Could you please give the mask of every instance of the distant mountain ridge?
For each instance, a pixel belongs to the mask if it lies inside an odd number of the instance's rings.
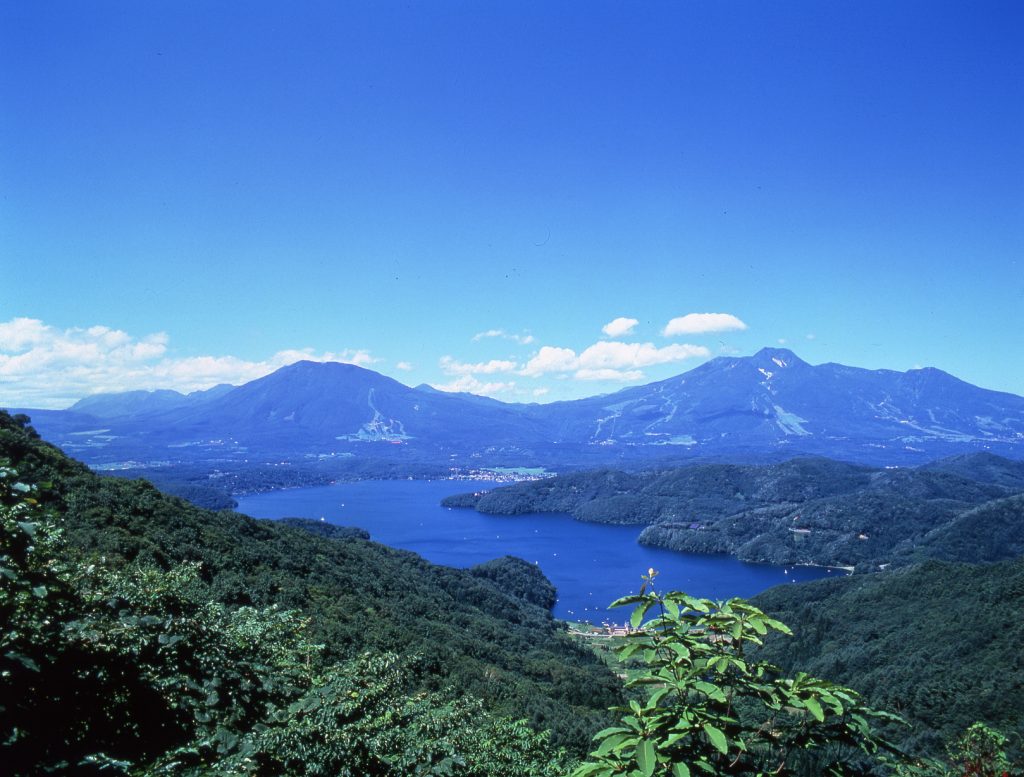
[[[802,438],[823,439],[900,440],[909,444],[925,441],[965,442],[975,440],[1024,441],[1024,397],[977,388],[935,368],[904,372],[859,369],[830,363],[812,367],[787,349],[765,348],[750,357],[721,357],[667,380],[624,390],[608,396],[543,406],[539,412],[561,422],[564,436],[586,436],[590,442],[639,442],[683,446],[705,444],[715,438],[760,443],[798,442]]]
[[[96,394],[83,398],[70,407],[68,411],[91,415],[98,418],[119,418],[143,416],[188,406],[211,400],[223,395],[236,387],[230,384],[220,384],[209,389],[185,394],[172,390],[166,389],[151,391],[140,390],[124,392]]]
[[[812,366],[787,349],[766,348],[749,357],[719,357],[673,378],[596,397],[548,404],[514,404],[472,395],[444,393],[425,386],[412,388],[376,372],[350,364],[298,362],[236,388],[221,387],[184,396],[175,392],[89,396],[66,411],[28,411],[46,435],[93,464],[123,460],[224,461],[274,456],[288,460],[329,456],[409,457],[464,466],[477,462],[578,466],[696,458],[779,460],[806,453],[872,464],[918,463],[962,452],[985,450],[1014,458],[1024,458],[1024,397],[978,388],[934,368],[907,371],[869,370],[830,363]]]

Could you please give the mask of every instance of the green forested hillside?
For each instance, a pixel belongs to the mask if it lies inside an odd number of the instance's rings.
[[[982,483],[989,483],[1005,486],[1014,491],[1024,491],[1024,461],[1013,461],[985,451],[955,455],[922,465],[918,469],[922,471],[935,471],[949,473]]]
[[[416,687],[435,693],[446,687],[482,700],[490,711],[526,719],[539,730],[551,729],[555,743],[580,751],[606,718],[606,709],[620,698],[619,682],[590,652],[575,644],[544,608],[502,591],[512,574],[502,562],[483,570],[458,570],[434,566],[411,553],[392,550],[358,536],[318,537],[304,528],[253,519],[227,512],[212,513],[163,495],[146,482],[99,477],[37,438],[22,420],[0,413],[0,457],[22,483],[37,486],[39,506],[58,514],[63,534],[61,555],[75,568],[148,569],[171,575],[183,564],[192,564],[211,602],[230,608],[275,606],[305,613],[307,639],[322,645],[322,662],[351,660],[367,650],[417,657]]]
[[[163,495],[146,482],[99,477],[34,436],[25,419],[0,413],[0,761],[12,773],[439,775],[550,777],[567,772],[624,693],[612,672],[549,616],[554,590],[534,566],[506,557],[465,571],[436,567],[413,555],[368,542],[363,532],[296,518],[270,523],[227,512],[211,513]],[[999,564],[973,566],[932,561],[894,571],[778,588],[761,596],[757,604],[792,627],[795,636],[769,641],[759,655],[794,675],[779,692],[854,697],[830,684],[806,679],[804,671],[860,690],[873,706],[902,714],[914,725],[888,732],[896,741],[933,756],[978,719],[1019,737],[1023,734],[1024,560]],[[760,727],[733,730],[720,688],[706,680],[712,664],[693,664],[687,682],[694,685],[665,713],[664,677],[654,676],[648,699],[641,683],[619,717],[627,728],[640,703],[666,727],[662,753],[642,731],[636,745],[616,728],[603,730],[604,754],[578,768],[578,774],[618,773],[610,759],[668,769],[675,757],[717,758]],[[963,527],[1009,535],[1024,496],[988,502],[926,542],[947,549],[982,540]],[[712,652],[716,682],[731,683],[754,665],[727,655],[736,645],[704,637],[700,630],[680,637],[693,650]],[[783,704],[798,748],[819,708],[805,699],[804,713]],[[825,753],[852,721],[841,710],[813,737]],[[943,500],[950,482],[941,478],[909,485]],[[730,755],[714,773],[751,773]],[[690,692],[694,704],[716,718],[685,718]],[[671,728],[686,723],[692,729],[683,751]],[[742,603],[729,603],[722,611],[749,612]],[[672,660],[688,662],[690,653],[677,651]],[[749,690],[761,694],[756,672]],[[800,488],[799,478],[777,489]]]
[[[1011,557],[1007,548],[1019,545],[1024,519],[1020,502],[996,502],[1024,489],[1021,464],[987,454],[974,454],[916,469],[876,469],[824,459],[798,459],[771,465],[698,464],[658,472],[626,473],[608,470],[571,474],[446,499],[448,506],[471,507],[486,513],[568,512],[582,521],[644,525],[639,542],[685,552],[729,554],[748,561],[849,566],[871,571],[883,565],[903,564],[929,557],[990,561]],[[1003,549],[976,542],[964,557],[957,556],[958,548],[966,551],[971,536],[985,533],[973,523],[992,519],[995,512],[1014,539]],[[990,513],[973,509],[990,503],[994,506]]]
[[[755,598],[753,602],[791,627],[795,636],[768,641],[762,655],[786,669],[799,669],[849,685],[863,693],[872,704],[905,715],[913,727],[896,734],[915,750],[935,753],[973,722],[981,720],[1015,735],[1018,749],[1024,736],[1024,569],[1024,558],[1003,563],[974,565],[930,561],[918,566],[870,575],[835,578],[794,586],[780,586]]]
[[[236,506],[234,495],[279,489],[323,485],[340,481],[416,477],[425,479],[447,477],[451,471],[448,467],[414,457],[400,456],[390,459],[347,455],[320,459],[267,463],[237,460],[199,464],[176,462],[172,467],[154,466],[112,470],[110,474],[127,479],[145,478],[165,493],[183,498],[198,506],[213,510],[230,509]]]
[[[936,559],[974,563],[1009,560],[1024,556],[1024,495],[1016,495],[1008,498],[990,501],[958,515],[951,521],[928,534],[916,545],[902,550],[901,559],[915,561],[927,559]]]

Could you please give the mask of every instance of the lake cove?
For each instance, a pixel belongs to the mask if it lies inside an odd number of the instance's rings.
[[[430,481],[384,480],[285,490],[240,497],[238,511],[259,518],[305,517],[368,530],[374,541],[415,552],[434,563],[456,567],[468,567],[505,555],[517,556],[538,565],[557,588],[559,599],[554,611],[556,617],[600,623],[606,620],[621,622],[628,616],[628,608],[610,611],[605,608],[612,600],[636,591],[649,567],[658,569],[660,589],[679,589],[696,596],[720,599],[735,596],[749,597],[775,585],[843,574],[820,568],[774,566],[741,562],[729,557],[685,554],[640,545],[635,541],[643,527],[584,523],[562,514],[530,514],[511,517],[482,515],[472,510],[444,508],[439,503],[445,496],[501,485],[479,481]]]

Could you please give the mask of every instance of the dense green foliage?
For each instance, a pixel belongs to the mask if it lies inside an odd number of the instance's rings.
[[[356,539],[370,540],[369,532],[358,527],[341,526],[327,522],[322,519],[318,521],[314,519],[297,517],[286,517],[276,520],[279,524],[302,529],[317,536],[332,539]]]
[[[974,481],[1004,486],[1011,490],[1018,491],[1024,490],[1024,461],[1012,461],[997,455],[982,451],[955,455],[921,465],[918,469],[922,471],[937,471],[955,475]]]
[[[619,682],[594,655],[574,643],[544,609],[507,594],[487,578],[468,571],[434,566],[411,553],[393,550],[359,538],[319,538],[306,530],[225,512],[211,513],[163,495],[146,482],[98,477],[41,441],[18,421],[0,413],[0,453],[28,484],[50,481],[55,485],[43,502],[64,517],[67,552],[85,565],[103,560],[107,566],[138,565],[168,572],[183,563],[195,563],[212,600],[227,607],[283,608],[309,613],[309,640],[324,645],[324,661],[347,660],[367,650],[420,657],[418,681],[425,692],[449,687],[482,700],[489,710],[527,720],[538,730],[552,730],[554,743],[581,750],[591,734],[607,720],[606,709],[620,699]]]
[[[1016,751],[1024,740],[1024,579],[1024,558],[998,564],[972,565],[930,561],[922,565],[869,576],[858,576],[777,587],[753,599],[756,605],[792,626],[793,638],[768,641],[761,655],[791,672],[797,668],[855,687],[875,706],[899,712],[913,724],[909,730],[889,732],[914,752],[936,754],[975,721],[983,721],[1013,736],[1013,746]]]
[[[505,556],[473,567],[470,571],[474,575],[491,581],[507,594],[550,611],[557,601],[557,591],[553,584],[547,579],[537,566],[517,557]]]
[[[730,554],[743,560],[779,563],[854,566],[871,571],[884,564],[903,564],[929,557],[991,561],[1012,557],[1016,548],[1024,547],[1024,512],[1019,501],[996,502],[1024,490],[1024,466],[986,453],[952,458],[946,470],[941,462],[915,470],[876,469],[823,459],[796,459],[780,464],[749,466],[721,464],[697,464],[658,472],[628,473],[607,470],[572,474],[449,498],[447,506],[472,507],[486,513],[568,512],[581,521],[644,525],[639,542],[685,552]],[[1000,544],[976,542],[997,511],[1000,515]],[[988,512],[972,509],[986,504],[1001,505]]]
[[[366,540],[365,533],[308,520],[256,521],[228,512],[209,512],[159,493],[148,482],[98,477],[35,437],[26,420],[0,413],[0,763],[14,773],[125,771],[134,773],[539,775],[564,774],[571,767],[560,743],[579,753],[590,734],[611,719],[602,710],[623,700],[614,675],[549,616],[554,589],[534,565],[506,557],[469,570],[446,569]],[[739,601],[717,604],[676,594],[636,596],[640,633],[626,640],[627,660],[643,660],[620,725],[604,731],[587,774],[687,774],[680,765],[708,773],[824,774],[834,765],[847,775],[871,766],[883,742],[865,725],[874,716],[851,690],[801,674],[798,668],[855,687],[873,707],[899,712],[915,725],[882,728],[883,734],[915,752],[937,756],[952,741],[948,762],[903,765],[906,775],[961,777],[1017,758],[1023,730],[1024,560],[993,565],[927,563],[891,572],[778,588],[757,601],[770,617]],[[1017,547],[987,536],[1014,537],[1023,496],[987,501],[923,537],[920,552],[971,547],[981,558]],[[941,472],[903,478],[904,492],[943,501],[961,475]],[[1009,476],[990,460],[974,494]],[[767,632],[786,631],[777,618],[794,625],[795,637],[757,644]],[[798,490],[801,476],[772,487]],[[1009,735],[976,729],[978,719]]]
[[[17,479],[16,469],[0,467],[0,696],[0,760],[9,774],[81,773],[282,775],[465,775],[523,777],[564,774],[565,756],[526,725],[491,716],[476,702],[441,693],[410,693],[416,668],[390,655],[364,656],[341,663],[326,663],[324,647],[308,641],[308,622],[294,611],[226,606],[214,600],[196,564],[182,564],[165,571],[137,564],[116,568],[97,563],[84,567],[69,558],[61,536],[61,518],[39,506],[36,488]]]
[[[530,512],[569,512],[582,519],[598,522],[650,524],[672,517],[720,517],[734,514],[755,505],[800,501],[843,493],[869,482],[872,469],[823,459],[795,459],[782,464],[748,466],[724,464],[696,464],[664,470],[634,473],[611,470],[571,473],[537,481],[521,483],[480,494],[474,499],[462,499],[458,506],[472,506],[484,513],[511,514]]]
[[[951,521],[926,535],[917,545],[902,550],[899,559],[916,561],[930,559],[978,563],[1016,559],[1024,554],[1024,494],[1006,498],[994,500],[959,515]]]
[[[190,480],[176,473],[170,473],[163,469],[149,470],[145,475],[129,475],[127,471],[117,472],[120,477],[145,477],[162,491],[163,493],[183,499],[198,507],[211,510],[233,509],[238,506],[236,500],[223,488],[214,484],[217,482],[205,478],[201,480]]]
[[[730,775],[867,775],[897,750],[874,732],[873,724],[895,717],[866,707],[853,690],[800,673],[791,678],[780,675],[775,666],[751,657],[749,648],[762,644],[762,638],[770,632],[790,633],[785,625],[738,599],[715,603],[676,592],[660,594],[646,588],[654,583],[655,572],[650,570],[639,595],[622,598],[615,605],[635,605],[631,620],[633,629],[618,650],[623,658],[642,656],[644,670],[630,679],[630,685],[647,688],[646,697],[621,709],[620,723],[597,734],[600,745],[573,777],[611,777],[615,774],[688,776],[695,774]]]
[[[1007,756],[1006,749],[1010,739],[982,723],[977,723],[972,726],[960,737],[946,748],[952,767],[953,773],[970,777],[1008,777],[1013,766]]]

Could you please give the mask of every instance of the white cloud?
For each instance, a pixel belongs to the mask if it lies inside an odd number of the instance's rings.
[[[550,389],[546,387],[541,387],[539,388],[535,388],[532,392],[533,397],[540,397],[545,395],[549,393]]]
[[[411,371],[415,368],[410,362],[404,361],[400,361],[395,365],[397,369],[404,371]]]
[[[483,382],[469,374],[458,377],[450,383],[444,384],[431,384],[436,390],[447,392],[463,392],[486,396],[510,392],[515,389],[515,382]]]
[[[502,329],[492,329],[475,334],[471,339],[474,342],[478,342],[484,339],[491,338],[499,338],[513,341],[521,345],[526,345],[534,343],[535,339],[532,335],[526,334],[519,334],[509,333]]]
[[[701,334],[726,331],[743,330],[747,329],[747,325],[734,315],[725,313],[691,313],[680,317],[671,319],[665,327],[662,334],[666,337],[683,334]]]
[[[602,331],[610,337],[617,338],[630,333],[639,322],[636,318],[618,317],[602,327]]]
[[[476,334],[470,339],[474,342],[477,342],[483,339],[488,338],[502,337],[506,334],[503,330],[495,329],[491,329]]]
[[[536,355],[532,357],[521,371],[522,376],[538,376],[550,372],[565,372],[574,370],[578,368],[578,356],[573,349],[550,346],[543,346]]]
[[[574,373],[574,378],[581,380],[610,381],[632,381],[641,379],[645,376],[641,370],[618,370],[610,368],[581,368]]]
[[[281,366],[299,361],[306,360],[321,362],[340,362],[361,366],[365,366],[379,362],[380,358],[373,357],[369,352],[363,349],[348,349],[338,352],[326,352],[316,355],[311,347],[303,349],[291,349],[278,352],[270,361],[277,363]]]
[[[644,377],[639,368],[680,361],[695,357],[706,357],[711,354],[706,347],[687,344],[675,344],[659,348],[651,343],[627,343],[616,341],[601,341],[590,346],[578,355],[573,349],[545,346],[520,370],[520,374],[533,377],[552,372],[574,372],[577,379],[588,380],[612,379],[617,380],[636,380]]]
[[[493,359],[487,362],[475,363],[463,363],[456,360],[452,357],[445,355],[440,360],[440,365],[443,371],[451,375],[491,374],[505,372],[510,372],[516,369],[517,365],[514,361]]]
[[[580,367],[586,369],[612,369],[637,368],[679,361],[694,357],[705,357],[709,355],[708,349],[702,346],[683,344],[675,344],[660,348],[651,343],[626,343],[615,341],[597,342],[581,353],[579,359]]]
[[[5,323],[0,323],[0,352],[17,352],[27,347],[41,342],[47,338],[50,328],[40,320],[21,317]]]
[[[0,406],[48,408],[65,407],[85,396],[95,393],[164,388],[187,392],[208,388],[219,383],[240,384],[266,375],[281,367],[299,360],[338,361],[361,365],[377,362],[365,349],[318,353],[308,348],[281,351],[262,361],[251,361],[232,356],[212,356],[172,357],[167,354],[169,338],[162,332],[138,338],[123,331],[102,326],[61,330],[34,319],[18,318],[0,325]]]
[[[365,349],[346,349],[337,354],[333,355],[329,358],[322,356],[312,359],[315,361],[335,361],[354,364],[360,366],[364,366],[382,361],[382,359],[373,356]]]

